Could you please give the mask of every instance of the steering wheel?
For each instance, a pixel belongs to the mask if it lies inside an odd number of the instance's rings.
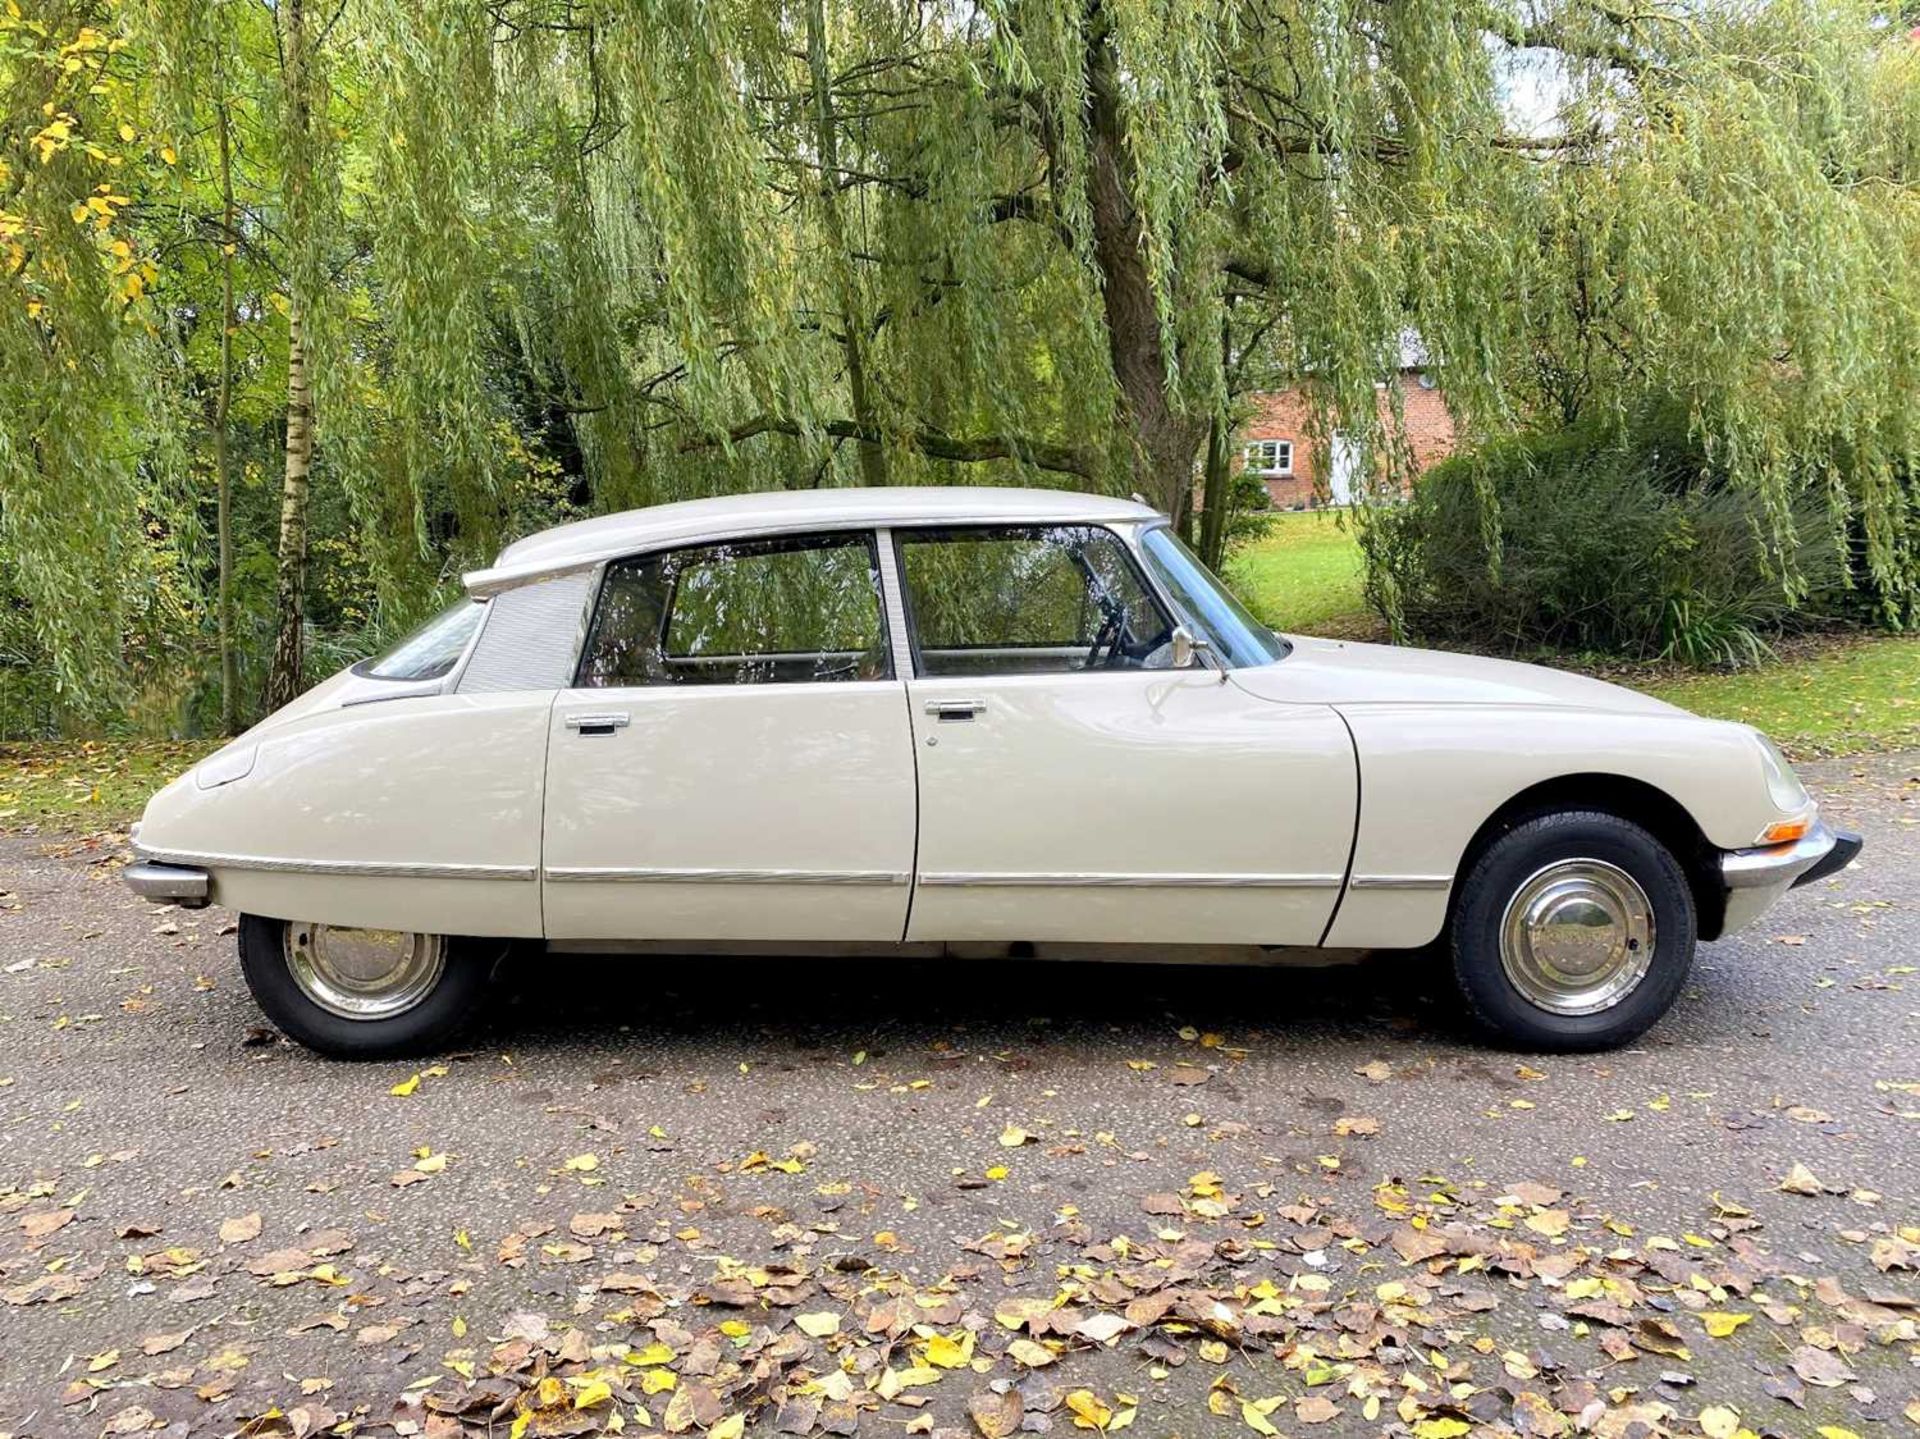
[[[1089,649],[1082,669],[1091,669],[1096,667],[1102,647],[1109,648],[1109,664],[1112,658],[1112,651],[1116,650],[1124,630],[1126,616],[1124,608],[1116,603],[1103,603],[1103,621]]]

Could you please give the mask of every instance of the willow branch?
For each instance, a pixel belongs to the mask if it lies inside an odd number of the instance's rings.
[[[741,443],[762,434],[819,435],[871,445],[901,442],[926,457],[968,464],[996,460],[1015,460],[1040,470],[1093,478],[1096,469],[1090,456],[1074,448],[1012,436],[955,436],[937,428],[923,427],[894,431],[859,424],[851,420],[830,420],[807,426],[787,417],[760,415],[732,427],[724,437],[694,437],[681,442],[682,453]]]

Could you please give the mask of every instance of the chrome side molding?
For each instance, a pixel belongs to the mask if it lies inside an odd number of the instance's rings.
[[[1343,882],[1340,874],[1203,873],[1035,872],[922,872],[918,883],[927,886],[954,887],[1107,887],[1132,888],[1336,888]]]
[[[905,885],[910,877],[905,871],[867,870],[842,871],[766,868],[739,869],[701,868],[548,866],[543,869],[544,878],[550,882],[676,883],[700,884]]]

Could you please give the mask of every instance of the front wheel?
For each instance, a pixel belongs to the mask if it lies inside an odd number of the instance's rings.
[[[341,927],[242,915],[239,926],[239,952],[245,980],[260,1007],[283,1033],[320,1053],[343,1058],[386,1058],[432,1050],[454,1037],[478,1012],[497,957],[484,943],[435,935]]]
[[[1599,1050],[1625,1044],[1641,1034],[1667,1011],[1686,982],[1696,943],[1695,907],[1687,879],[1671,852],[1643,828],[1609,813],[1572,811],[1543,815],[1513,828],[1471,858],[1453,905],[1448,936],[1455,977],[1470,1017],[1484,1030],[1512,1045],[1543,1051]]]

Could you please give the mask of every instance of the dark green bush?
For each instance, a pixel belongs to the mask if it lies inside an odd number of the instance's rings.
[[[1505,439],[1445,462],[1423,475],[1405,505],[1376,513],[1362,529],[1369,600],[1419,638],[1515,652],[1544,648],[1732,666],[1750,663],[1768,654],[1767,637],[1832,612],[1841,598],[1842,567],[1815,496],[1794,517],[1796,563],[1810,587],[1804,600],[1792,602],[1768,553],[1754,500],[1721,484],[1682,420],[1657,414],[1626,426],[1587,425]]]

